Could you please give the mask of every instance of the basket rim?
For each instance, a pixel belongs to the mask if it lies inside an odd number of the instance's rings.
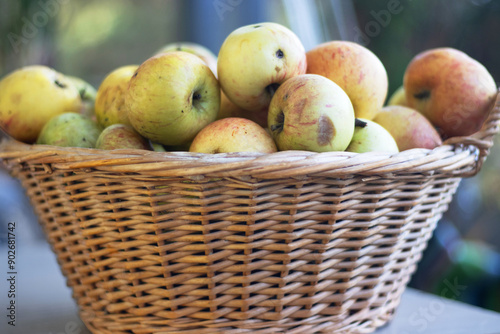
[[[52,169],[73,170],[87,170],[91,169],[111,172],[145,174],[153,176],[215,177],[248,176],[263,178],[281,178],[288,177],[301,178],[310,174],[336,177],[351,176],[355,174],[367,176],[423,174],[432,175],[445,175],[461,177],[473,176],[478,173],[491,148],[495,135],[500,131],[500,92],[481,130],[470,136],[449,138],[441,145],[431,150],[418,148],[402,151],[398,153],[374,152],[361,153],[341,152],[282,151],[274,153],[253,153],[247,152],[210,154],[187,152],[158,152],[135,149],[102,150],[91,148],[60,147],[54,146],[22,143],[8,136],[0,142],[0,159],[7,168],[12,165],[30,161],[45,164],[49,173]]]

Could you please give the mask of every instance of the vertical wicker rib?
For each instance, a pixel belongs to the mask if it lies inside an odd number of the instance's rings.
[[[393,155],[336,153],[282,152],[271,155],[231,154],[212,156],[184,153],[160,153],[140,151],[107,151],[31,146],[9,141],[2,143],[1,161],[26,189],[80,309],[81,317],[92,332],[105,334],[212,333],[368,333],[389,321],[437,223],[447,208],[462,177],[478,173],[498,130],[500,109],[497,105],[484,128],[477,136],[458,139],[432,151],[414,150]]]

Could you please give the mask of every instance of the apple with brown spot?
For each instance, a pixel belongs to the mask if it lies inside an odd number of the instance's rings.
[[[493,107],[497,94],[496,83],[486,68],[480,63],[463,52],[452,48],[438,48],[425,51],[415,56],[408,65],[404,77],[404,86],[408,106],[417,110],[427,117],[436,128],[437,126],[443,138],[471,135],[479,130]]]
[[[306,74],[289,79],[279,87],[270,104],[268,118],[269,128],[277,145],[279,150],[302,150],[319,152],[336,151],[344,151],[352,139],[355,123],[355,117],[352,104],[346,93],[334,82],[320,75]]]
[[[365,47],[356,43],[345,41],[331,41],[319,45],[307,52],[307,73],[322,75],[330,79],[339,85],[348,95],[353,105],[356,117],[367,119],[372,119],[378,110],[383,107],[388,93],[388,78],[386,70],[379,58],[371,51]]]
[[[433,149],[442,144],[442,139],[437,131],[427,118],[414,109],[398,105],[388,106],[383,108],[378,112],[373,121],[384,127],[395,139],[400,151],[416,148],[420,148]]]
[[[244,152],[272,153],[278,151],[273,139],[266,130],[256,123],[248,119],[235,117],[229,117],[211,123],[201,130],[194,139],[189,150],[190,152],[207,153],[221,153]]]

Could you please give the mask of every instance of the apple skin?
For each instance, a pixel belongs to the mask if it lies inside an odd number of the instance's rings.
[[[156,55],[167,52],[178,51],[182,51],[190,53],[195,55],[201,58],[207,65],[212,71],[217,78],[217,56],[210,50],[201,44],[183,41],[179,42],[170,43],[164,46],[154,54]]]
[[[98,138],[96,144],[96,148],[104,150],[127,149],[135,149],[152,150],[148,140],[143,137],[134,130],[130,125],[122,124],[113,124],[104,129]]]
[[[35,142],[45,124],[54,116],[67,112],[79,112],[82,108],[82,102],[77,88],[62,74],[46,66],[35,65],[21,68],[10,73],[0,81],[0,126],[4,131],[17,140],[30,144]]]
[[[139,66],[137,65],[127,65],[118,68],[107,74],[103,81],[101,83],[96,94],[95,111],[97,121],[102,127],[107,127],[113,124],[126,124],[130,125],[127,112],[124,103],[124,96],[131,78]]]
[[[386,129],[380,125],[372,121],[364,119],[357,119],[357,123],[364,123],[364,126],[356,126],[352,140],[345,151],[357,153],[378,152],[398,153],[399,151],[396,141]]]
[[[231,101],[239,107],[250,112],[265,112],[278,85],[297,75],[304,74],[306,70],[306,61],[305,50],[300,40],[291,30],[277,23],[264,22],[240,27],[229,34],[221,46],[218,57],[218,74],[220,84],[224,92]]]
[[[266,130],[256,123],[244,118],[230,117],[215,121],[208,125],[199,132],[191,144],[189,151],[200,153],[209,153],[213,154],[218,153],[247,152],[272,153],[277,152],[277,148],[273,139]]]
[[[93,121],[88,116],[78,113],[72,112],[68,112],[57,115],[52,118],[45,124],[40,133],[36,143],[43,145],[50,145],[64,147],[94,148],[98,138],[102,130],[100,126]]]
[[[74,86],[78,89],[82,103],[82,108],[79,113],[91,118],[92,120],[96,120],[95,114],[94,110],[97,91],[91,84],[84,80],[78,77],[66,75],[66,78],[73,83]]]
[[[425,51],[415,56],[410,62],[405,72],[404,79],[404,85],[408,106],[417,110],[427,117],[439,130],[443,138],[471,135],[479,130],[487,117],[495,102],[497,94],[496,83],[486,68],[481,64],[463,52],[452,48],[438,48]]]
[[[442,139],[437,131],[427,118],[417,111],[408,107],[397,105],[392,106],[387,106],[383,108],[378,112],[373,121],[382,126],[392,135],[395,140],[400,151],[416,148],[420,148],[433,149],[442,144]]]
[[[400,86],[390,97],[387,104],[389,106],[399,105],[400,106],[407,106],[406,95],[404,88],[404,86]]]
[[[387,97],[388,91],[388,78],[386,70],[379,58],[367,48],[359,44],[346,41],[331,41],[319,45],[307,52],[307,73],[322,75],[330,79],[339,85],[347,94],[351,100],[357,118],[372,119],[378,110],[383,107]]]
[[[353,136],[355,120],[353,106],[346,93],[334,82],[322,76],[311,74],[306,74],[291,78],[279,87],[270,104],[268,118],[269,128],[277,145],[279,150],[302,150],[319,152],[336,151],[345,151]]]
[[[125,102],[130,122],[137,132],[154,142],[169,146],[183,145],[190,142],[201,129],[216,119],[220,106],[220,87],[216,78],[208,66],[199,57],[186,52],[177,51],[160,54],[152,57],[141,64],[131,79],[125,97]]]

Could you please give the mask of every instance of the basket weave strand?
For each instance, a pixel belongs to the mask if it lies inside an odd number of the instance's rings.
[[[381,153],[354,154],[343,152],[318,153],[291,151],[265,155],[244,153],[209,155],[182,152],[162,153],[133,150],[106,151],[21,144],[10,139],[1,143],[1,162],[26,190],[78,305],[82,319],[93,333],[151,333],[369,333],[389,321],[438,221],[446,210],[461,179],[478,173],[499,130],[500,107],[497,103],[482,130],[473,136],[451,139],[434,150],[415,149],[392,155]]]

